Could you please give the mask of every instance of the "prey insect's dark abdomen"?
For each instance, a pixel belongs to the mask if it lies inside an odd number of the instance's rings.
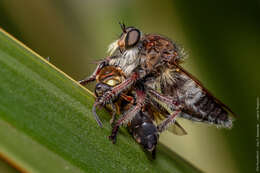
[[[158,142],[159,137],[159,133],[157,128],[154,124],[151,118],[147,113],[148,112],[144,112],[140,111],[132,120],[131,123],[128,124],[128,128],[130,132],[138,143],[142,145],[146,150],[151,151],[149,152],[155,152],[155,149]],[[154,156],[155,153],[153,153]]]

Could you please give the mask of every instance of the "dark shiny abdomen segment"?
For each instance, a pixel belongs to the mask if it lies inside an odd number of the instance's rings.
[[[132,120],[130,124],[128,126],[129,131],[130,131],[137,142],[141,144],[144,148],[145,149],[150,151],[155,149],[158,141],[159,135],[159,133],[156,126],[153,124],[152,120],[146,113],[140,112],[132,119]]]

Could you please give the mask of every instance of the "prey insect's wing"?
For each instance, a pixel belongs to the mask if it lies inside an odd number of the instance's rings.
[[[175,123],[167,128],[168,131],[176,135],[180,136],[187,135],[187,133],[185,129],[176,121],[175,122]]]

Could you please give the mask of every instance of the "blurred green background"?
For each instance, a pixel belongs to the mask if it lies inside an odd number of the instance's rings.
[[[181,137],[173,135],[167,132],[161,135],[160,141],[201,169],[205,172],[218,173],[256,172],[256,158],[257,146],[256,148],[257,98],[260,93],[260,62],[259,58],[260,40],[260,1],[237,1],[233,0],[227,1],[222,0],[216,1],[192,1],[171,0],[150,1],[124,0],[126,1],[114,0],[85,1],[81,0],[40,0],[28,1],[0,0],[0,26],[45,58],[49,56],[52,63],[76,80],[82,79],[93,71],[95,66],[92,61],[105,57],[108,44],[118,38],[121,32],[118,22],[123,21],[127,25],[135,26],[147,33],[157,33],[165,35],[183,46],[189,54],[184,67],[202,81],[205,86],[237,114],[237,118],[231,130],[221,129],[208,125],[181,120],[182,125],[187,129],[188,135]],[[8,170],[4,161],[0,163],[0,170]]]

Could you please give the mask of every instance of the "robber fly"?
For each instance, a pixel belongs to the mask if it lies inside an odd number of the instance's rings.
[[[151,105],[148,99],[144,100],[143,106],[135,112],[129,110],[135,109],[139,99],[137,92],[142,92],[141,89],[137,86],[130,90],[126,91],[119,96],[115,101],[108,104],[104,106],[108,107],[111,111],[112,117],[110,121],[113,127],[115,121],[115,117],[116,113],[120,115],[123,114],[128,113],[129,111],[133,114],[133,118],[128,122],[123,122],[128,125],[128,129],[136,141],[143,146],[144,149],[152,153],[153,158],[155,158],[156,145],[157,145],[159,137],[159,133],[163,131],[160,130],[160,122],[167,117],[168,113],[164,112],[164,113],[157,111],[156,108]],[[95,87],[95,95],[98,97],[102,96],[105,92],[120,84],[125,80],[125,76],[121,69],[117,67],[113,66],[104,66],[100,71],[96,77],[97,83]],[[187,134],[186,132],[177,121],[169,130],[175,134],[179,135],[183,135]]]
[[[162,130],[170,124],[175,121],[176,117],[180,117],[195,121],[204,122],[216,125],[222,127],[230,128],[233,124],[231,115],[235,115],[229,108],[211,94],[198,80],[185,70],[179,65],[183,62],[185,53],[178,45],[166,37],[156,34],[142,34],[140,30],[134,27],[126,27],[121,23],[122,33],[119,39],[112,43],[109,47],[110,56],[103,59],[99,64],[93,74],[80,82],[82,85],[92,81],[95,81],[96,77],[102,68],[109,65],[119,67],[123,72],[126,78],[122,83],[106,91],[102,96],[98,97],[94,106],[103,106],[110,103],[114,100],[116,100],[119,95],[137,85],[142,86],[145,92],[139,92],[142,94],[136,98],[144,98],[143,93],[145,93],[145,98],[149,98],[154,107],[160,110],[166,111],[172,114],[163,120],[161,127]],[[123,115],[117,122],[113,129],[115,133],[119,126],[133,117],[134,116],[130,113]],[[137,103],[139,110],[142,106],[142,103]],[[100,119],[96,116],[97,122],[101,125]]]

